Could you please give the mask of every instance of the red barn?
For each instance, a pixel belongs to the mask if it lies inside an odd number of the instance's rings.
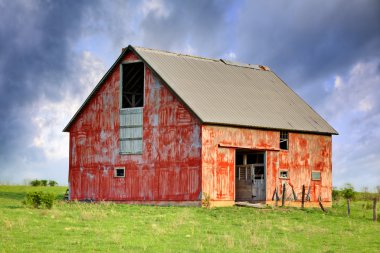
[[[69,167],[69,178],[70,200],[115,201],[130,203],[200,205],[202,198],[208,197],[214,206],[231,205],[238,201],[262,202],[271,204],[276,197],[284,195],[289,206],[300,200],[302,185],[306,185],[307,205],[315,205],[320,198],[326,206],[331,205],[332,177],[332,135],[338,133],[267,67],[172,53],[132,46],[128,46],[100,81],[63,131],[70,133]]]

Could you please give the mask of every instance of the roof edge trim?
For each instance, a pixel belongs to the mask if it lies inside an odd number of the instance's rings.
[[[213,122],[203,122],[203,125],[220,126],[231,127],[242,128],[263,130],[286,131],[300,133],[316,134],[323,135],[339,135],[339,133],[335,131],[336,132],[321,132],[317,131],[297,130],[292,129],[278,128],[265,127],[255,126],[246,125],[232,124],[228,124]]]

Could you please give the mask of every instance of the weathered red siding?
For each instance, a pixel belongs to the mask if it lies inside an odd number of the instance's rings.
[[[145,90],[143,118],[143,155],[120,155],[119,130],[119,91],[120,81],[119,66],[109,76],[101,87],[91,99],[77,119],[70,128],[70,164],[69,181],[72,199],[83,199],[129,201],[198,201],[201,193],[201,128],[200,123],[152,73],[149,68],[145,66]],[[116,166],[126,166],[126,178],[116,178],[112,175]],[[135,55],[128,53],[123,61],[129,61],[138,60]]]
[[[233,203],[235,196],[235,152],[236,148],[242,148],[265,151],[266,157],[266,199],[268,203],[271,201],[276,186],[280,189],[283,182],[287,181],[288,185],[292,185],[299,198],[300,198],[303,184],[308,188],[310,185],[311,201],[315,203],[320,195],[323,202],[331,202],[332,178],[331,149],[331,136],[301,133],[289,133],[289,150],[279,150],[279,131],[249,129],[207,125],[202,125],[202,190],[204,194],[209,194],[212,201],[219,201],[224,205],[229,202]],[[311,181],[311,171],[321,171],[321,181]],[[289,179],[284,180],[279,178],[279,169],[287,169],[289,172]]]

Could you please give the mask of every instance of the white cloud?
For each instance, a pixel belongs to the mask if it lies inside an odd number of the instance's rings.
[[[237,56],[236,55],[234,52],[229,52],[225,54],[224,53],[223,58],[226,59],[231,60],[235,60]]]
[[[165,4],[164,1],[160,0],[145,0],[142,4],[140,8],[144,16],[145,17],[151,14],[157,17],[158,18],[165,18],[169,16],[170,15],[170,11],[169,10]]]
[[[37,101],[33,106],[32,115],[31,119],[34,127],[36,135],[34,136],[32,146],[42,149],[48,161],[66,158],[68,157],[68,149],[69,143],[68,134],[62,132],[63,129],[95,86],[106,71],[103,62],[98,59],[89,52],[84,52],[80,58],[78,70],[75,76],[66,82],[73,82],[77,84],[77,94],[73,94],[69,91],[65,89],[65,84],[63,87],[63,99],[59,101],[52,101],[44,97]]]
[[[358,107],[359,111],[366,112],[370,111],[373,107],[373,102],[372,104],[371,98],[367,97],[359,101]]]
[[[342,82],[343,82],[341,77],[338,75],[335,77],[334,85],[335,89],[336,87],[337,89],[342,87]]]
[[[380,163],[380,156],[377,154],[380,149],[380,102],[378,98],[380,97],[380,74],[379,69],[380,63],[380,59],[370,61],[360,62],[354,65],[348,73],[335,76],[334,87],[335,87],[324,101],[324,108],[321,110],[322,114],[327,115],[328,120],[338,131],[340,135],[333,137],[333,179],[334,185],[338,186],[342,185],[346,182],[351,182],[359,189],[364,186],[368,186],[373,187],[380,184],[380,173],[378,170]]]

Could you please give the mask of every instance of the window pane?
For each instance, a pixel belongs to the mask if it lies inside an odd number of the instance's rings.
[[[320,180],[321,178],[321,173],[317,171],[313,171],[312,174],[312,180]]]

